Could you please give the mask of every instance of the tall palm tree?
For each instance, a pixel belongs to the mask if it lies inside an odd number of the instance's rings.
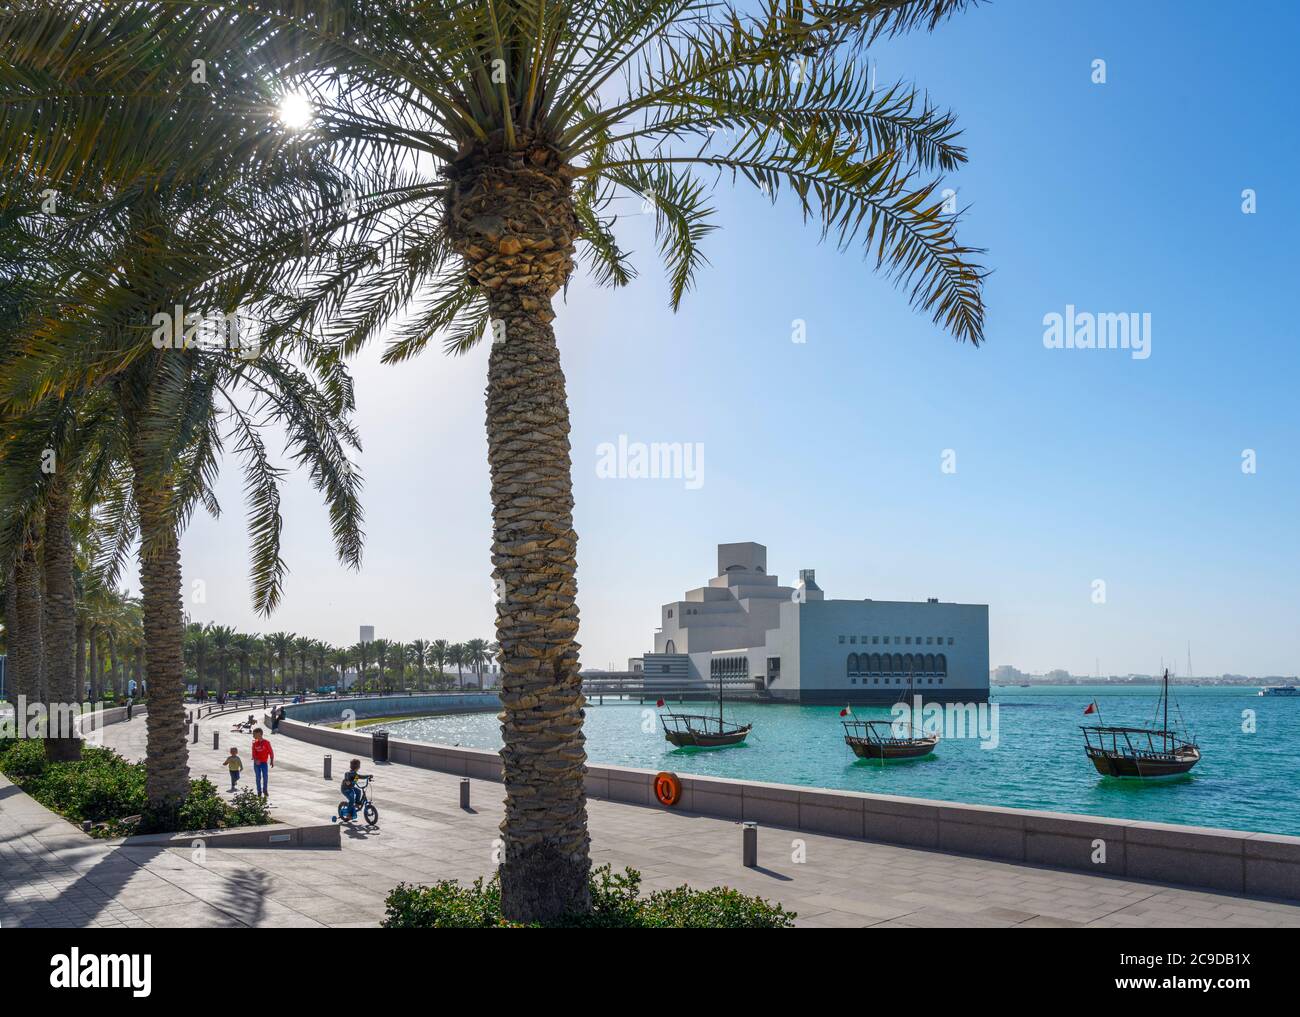
[[[210,629],[205,623],[191,622],[186,626],[184,638],[184,656],[195,670],[196,690],[200,698],[205,694],[209,675],[208,663],[212,648]]]
[[[309,681],[309,668],[308,664],[314,653],[314,641],[309,637],[304,636],[295,638],[294,649],[299,666],[299,680],[298,687],[299,691],[304,691],[314,686],[314,682]]]
[[[428,641],[416,638],[408,644],[407,655],[408,662],[417,669],[417,690],[423,693],[427,687],[425,679],[429,648]]]
[[[457,688],[463,688],[463,673],[462,668],[468,661],[468,652],[465,643],[454,643],[450,645],[448,652],[448,659],[450,663],[455,664],[457,671],[457,677],[456,684]]]
[[[217,693],[223,700],[227,692],[229,668],[230,663],[235,654],[235,631],[229,626],[211,624],[209,628],[209,636],[211,643],[212,654],[217,670]]]
[[[250,680],[250,663],[258,650],[258,639],[256,635],[241,632],[234,634],[231,642],[233,652],[238,662],[240,675],[240,689],[245,693],[252,693],[252,684]]]
[[[342,691],[344,687],[344,680],[346,671],[353,658],[350,650],[343,647],[334,647],[329,650],[329,660],[336,673],[335,686],[336,690]]]
[[[279,631],[266,635],[266,644],[277,656],[279,663],[280,687],[283,692],[288,692],[291,686],[288,670],[288,661],[293,651],[295,636],[290,633]]]
[[[487,653],[488,641],[479,637],[466,642],[465,647],[466,663],[470,665],[478,677],[478,687],[481,692],[483,688],[482,668],[488,657]]]
[[[447,640],[443,639],[432,640],[428,653],[428,658],[432,667],[437,671],[435,682],[436,687],[445,688],[445,676],[442,669],[450,662],[450,646]]]
[[[952,118],[905,83],[877,90],[859,51],[880,36],[933,27],[974,0],[756,0],[742,8],[711,0],[563,0],[551,4],[512,0],[476,4],[377,0],[297,5],[287,18],[281,0],[192,0],[170,5],[156,35],[185,54],[237,37],[286,84],[314,95],[318,120],[307,142],[349,161],[361,198],[344,216],[322,216],[316,226],[334,267],[292,296],[290,325],[320,321],[347,353],[379,334],[395,315],[417,306],[392,332],[391,362],[413,355],[438,335],[455,351],[467,350],[490,328],[486,408],[503,711],[503,911],[511,920],[540,920],[587,908],[589,857],[586,821],[569,418],[551,307],[582,254],[598,282],[623,286],[635,273],[613,230],[620,201],[644,204],[651,210],[675,308],[698,278],[703,241],[716,226],[709,201],[715,176],[752,184],[774,202],[786,190],[804,214],[841,245],[860,243],[879,267],[908,289],[911,302],[962,341],[983,339],[982,271],[956,237],[956,217],[919,174],[951,169],[966,159]],[[63,117],[37,104],[26,133],[36,140],[58,133]],[[157,43],[113,37],[115,68]],[[147,139],[184,136],[194,128],[160,116]],[[177,144],[176,171],[204,162],[204,154]]]
[[[358,674],[357,687],[364,690],[366,686],[368,665],[373,651],[373,642],[359,641],[353,648],[353,654],[358,664]]]
[[[116,402],[132,489],[115,514],[122,535],[138,534],[146,658],[152,693],[147,723],[146,789],[152,812],[173,813],[189,787],[180,705],[183,668],[179,538],[195,504],[217,511],[211,491],[224,441],[234,440],[249,501],[254,605],[266,614],[279,600],[285,566],[280,557],[279,470],[268,460],[260,430],[272,420],[285,425],[296,456],[330,504],[338,553],[353,566],[360,556],[359,478],[347,455],[357,442],[349,423],[351,387],[336,358],[323,356],[310,335],[253,356],[239,343],[212,348],[189,343],[189,319],[195,312],[246,313],[283,290],[295,261],[284,238],[320,186],[338,191],[338,180],[281,138],[278,156],[253,166],[237,152],[243,139],[284,134],[270,115],[276,92],[259,68],[230,53],[226,73],[185,95],[161,95],[159,70],[173,60],[166,43],[172,26],[166,6],[48,0],[0,20],[3,47],[0,177],[31,175],[34,168],[82,212],[49,236],[38,257],[54,265],[68,282],[0,368],[0,412],[28,412],[54,390],[102,386]],[[175,138],[131,137],[134,124],[184,124]],[[164,330],[178,341],[160,344],[157,319],[179,305],[182,319]],[[51,34],[78,40],[75,61],[54,53]],[[184,169],[174,157],[182,150],[199,157]]]
[[[399,641],[393,641],[389,647],[389,655],[394,665],[396,672],[396,681],[394,687],[395,691],[406,691],[405,680],[405,672],[408,649],[406,645]]]
[[[374,640],[370,645],[376,661],[378,676],[378,685],[382,691],[388,691],[386,662],[390,654],[390,644],[388,640],[380,638]]]

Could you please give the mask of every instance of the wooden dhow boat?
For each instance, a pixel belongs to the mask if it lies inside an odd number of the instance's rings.
[[[859,720],[853,717],[847,707],[840,712],[845,734],[845,743],[850,747],[857,757],[882,761],[923,758],[933,753],[941,737],[938,733],[930,735],[918,734],[910,721],[874,720]],[[913,686],[912,677],[910,673],[907,697],[910,703]]]
[[[900,737],[894,730],[894,722],[887,720],[846,720],[842,721],[845,731],[845,742],[859,758],[874,759],[884,761],[920,758],[932,754],[940,739],[940,735],[914,736],[909,723],[905,737]]]
[[[660,716],[666,740],[677,748],[719,748],[742,744],[752,729],[752,724],[726,724],[723,714],[723,687],[721,675],[718,676],[718,716],[695,714],[675,714],[670,711]],[[656,705],[661,708],[666,705],[661,698]]]
[[[1156,703],[1158,713],[1163,705],[1163,719],[1161,728],[1139,728],[1096,725],[1080,727],[1084,734],[1086,754],[1100,774],[1110,777],[1152,779],[1176,776],[1186,773],[1201,760],[1201,753],[1195,740],[1169,728],[1169,673],[1165,669],[1160,702]],[[1087,713],[1097,712],[1100,719],[1099,708],[1094,700]]]

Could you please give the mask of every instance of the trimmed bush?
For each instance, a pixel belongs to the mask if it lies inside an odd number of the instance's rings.
[[[594,869],[590,881],[592,912],[556,922],[555,927],[619,928],[791,928],[796,914],[766,900],[722,886],[701,891],[685,886],[640,896],[641,873],[628,867],[622,874],[613,874],[609,864]],[[384,928],[486,928],[520,927],[502,919],[499,881],[495,875],[489,882],[479,878],[466,888],[455,880],[442,880],[431,886],[400,884],[387,896]]]

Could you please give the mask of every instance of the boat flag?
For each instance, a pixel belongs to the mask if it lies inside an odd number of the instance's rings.
[[[852,716],[851,708],[847,706],[840,711],[840,717]]]
[[[1084,715],[1087,715],[1095,713],[1097,709],[1097,705],[1094,699],[1088,706],[1084,711]]]
[[[660,708],[664,707],[665,701],[661,698],[657,700],[656,707]]]

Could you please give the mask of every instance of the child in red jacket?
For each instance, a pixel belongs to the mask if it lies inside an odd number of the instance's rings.
[[[263,737],[263,729],[259,727],[253,730],[253,740],[251,752],[257,792],[263,798],[267,797],[269,785],[269,767],[274,767],[274,753],[270,742]]]

